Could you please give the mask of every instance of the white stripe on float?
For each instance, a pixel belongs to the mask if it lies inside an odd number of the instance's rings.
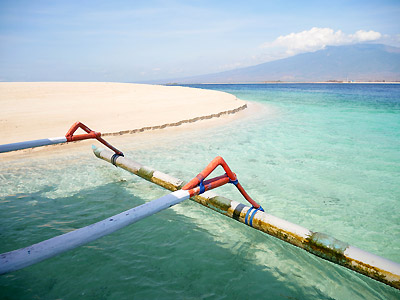
[[[345,256],[354,260],[355,261],[359,261],[360,263],[369,265],[386,271],[395,274],[400,274],[400,264],[396,263],[385,258],[363,250],[356,247],[350,245],[344,252]]]

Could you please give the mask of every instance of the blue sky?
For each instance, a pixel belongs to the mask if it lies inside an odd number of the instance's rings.
[[[400,47],[400,1],[251,1],[152,1],[72,1],[12,1],[0,0],[0,81],[104,81],[137,82],[169,78],[174,78],[211,73],[252,65],[301,53],[318,50],[330,45],[350,44],[359,42],[382,43]]]

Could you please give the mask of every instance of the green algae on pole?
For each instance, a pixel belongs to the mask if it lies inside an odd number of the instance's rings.
[[[253,216],[252,221],[252,227],[305,250],[317,256],[355,271],[359,273],[398,289],[400,289],[400,264],[357,248],[323,233],[313,232],[303,227],[284,220],[261,211],[256,211]],[[114,161],[115,165],[169,190],[174,191],[181,189],[184,185],[183,181],[161,172],[145,166],[139,163],[123,157],[117,157]],[[246,224],[246,217],[252,208],[241,203],[219,196],[212,192],[208,191],[201,195],[193,197],[191,199],[226,216]],[[100,148],[93,147],[94,154],[99,158],[111,163],[114,153]]]

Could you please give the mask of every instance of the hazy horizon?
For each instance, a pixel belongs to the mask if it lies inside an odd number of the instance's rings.
[[[178,78],[220,72],[254,65],[303,53],[317,51],[331,45],[349,45],[359,43],[377,43],[400,47],[400,23],[397,19],[400,14],[400,3],[396,1],[338,1],[323,4],[313,1],[279,3],[275,1],[251,1],[243,2],[213,1],[192,2],[180,1],[114,1],[57,2],[47,0],[39,2],[21,1],[1,1],[0,8],[0,81],[110,81],[139,82],[169,78]]]

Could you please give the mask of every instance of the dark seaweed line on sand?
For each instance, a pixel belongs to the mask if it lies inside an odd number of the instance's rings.
[[[103,133],[102,136],[113,136],[138,133],[146,131],[162,129],[169,127],[176,127],[182,125],[186,123],[193,123],[198,121],[210,119],[214,118],[218,118],[224,115],[234,114],[247,108],[247,104],[246,104],[234,109],[221,112],[209,115],[197,117],[173,123],[169,123],[161,125],[152,126],[144,127],[137,129],[129,130],[125,130],[117,132],[109,133]]]

